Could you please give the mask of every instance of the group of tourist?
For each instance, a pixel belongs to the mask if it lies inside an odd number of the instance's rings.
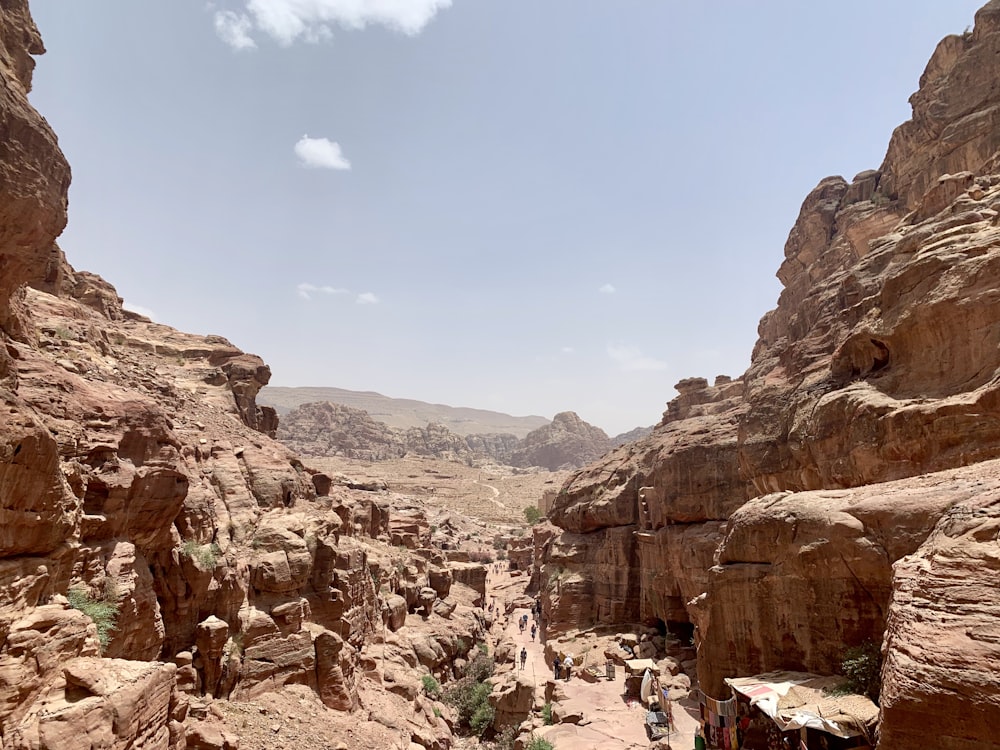
[[[568,655],[562,660],[557,654],[553,661],[554,678],[557,680],[563,678],[568,682],[571,676],[572,670],[575,665],[572,655]]]

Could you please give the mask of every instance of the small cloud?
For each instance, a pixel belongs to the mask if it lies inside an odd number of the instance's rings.
[[[645,355],[636,347],[624,345],[608,345],[607,350],[608,356],[619,365],[620,370],[628,372],[649,371],[660,371],[668,368],[667,363]]]
[[[243,0],[246,12],[238,14],[231,11],[216,12],[216,30],[222,40],[234,47],[232,39],[241,40],[244,48],[256,46],[249,35],[251,28],[269,35],[282,46],[288,46],[300,39],[313,43],[329,39],[334,25],[351,30],[360,30],[369,25],[381,25],[410,36],[420,33],[439,10],[449,8],[453,0]],[[227,35],[220,29],[220,16],[224,17],[222,23]]]
[[[152,320],[156,320],[156,314],[150,309],[140,305],[134,304],[130,302],[124,302],[122,306],[124,310],[126,310],[143,316]]]
[[[599,293],[608,295],[613,294],[617,291],[615,286],[609,283],[603,285],[598,289]]]
[[[574,348],[570,346],[565,346],[560,349],[561,354],[571,354],[575,352]]]
[[[310,138],[306,134],[294,145],[294,152],[299,158],[301,164],[308,168],[320,168],[340,170],[351,170],[351,163],[344,157],[340,146],[337,142],[331,141],[326,138]]]
[[[214,15],[214,24],[216,33],[222,41],[235,50],[256,49],[256,44],[249,34],[252,28],[252,21],[246,14],[238,14],[232,11],[217,11]]]
[[[379,299],[375,294],[371,292],[357,294],[356,301],[357,304],[379,304]]]
[[[313,294],[318,294],[320,293],[330,295],[346,294],[350,291],[346,289],[333,287],[328,285],[318,286],[308,283],[299,283],[296,288],[297,295],[303,299],[310,300]]]

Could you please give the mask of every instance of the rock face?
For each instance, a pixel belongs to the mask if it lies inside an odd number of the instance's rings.
[[[0,87],[0,130],[4,135],[0,148],[0,325],[7,334],[25,332],[18,312],[22,304],[17,290],[26,282],[40,281],[45,278],[54,255],[54,241],[65,226],[70,169],[58,146],[56,137],[46,122],[28,102],[35,62],[31,56],[44,53],[44,46],[28,9],[27,0],[13,0],[0,7],[0,68],[3,72],[3,81]],[[0,378],[6,377],[7,354],[0,354]]]
[[[827,177],[807,197],[786,244],[778,306],[762,319],[750,367],[740,381],[685,381],[653,435],[576,473],[562,488],[549,519],[562,532],[541,543],[539,581],[553,630],[635,621],[693,626],[702,689],[721,698],[724,678],[783,668],[835,674],[845,649],[871,640],[883,643],[881,749],[919,747],[929,725],[943,747],[1000,748],[989,723],[1000,707],[1000,681],[995,674],[1000,638],[1000,603],[996,595],[996,482],[1000,440],[1000,216],[1000,106],[1000,4],[994,0],[977,13],[974,32],[946,38],[934,53],[913,99],[913,119],[895,131],[882,167],[847,179]]]
[[[713,551],[721,539],[722,522],[749,496],[749,486],[739,478],[736,449],[738,419],[744,412],[741,382],[722,377],[711,387],[703,378],[679,382],[680,396],[671,403],[661,422],[646,439],[616,448],[599,461],[575,473],[560,490],[548,519],[564,532],[535,553],[535,560],[544,559],[543,578],[548,581],[542,603],[551,632],[583,626],[637,621],[690,622],[683,603],[703,591]]]
[[[440,424],[428,424],[424,427],[394,428],[375,420],[363,410],[329,402],[319,402],[300,405],[282,418],[277,434],[280,440],[301,454],[315,456],[341,456],[372,461],[386,460],[411,455],[428,456],[472,464],[486,459],[507,464],[518,440],[513,434],[478,434],[459,436]]]
[[[510,461],[511,465],[521,467],[540,466],[553,471],[563,468],[577,468],[597,459],[612,448],[612,443],[604,431],[585,422],[572,412],[563,412],[556,415],[551,423],[529,433],[513,454]]]

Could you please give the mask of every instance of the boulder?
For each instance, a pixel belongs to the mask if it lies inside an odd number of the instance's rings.
[[[398,630],[404,625],[408,611],[406,599],[397,594],[392,594],[386,597],[385,603],[386,623],[390,630],[394,632]]]

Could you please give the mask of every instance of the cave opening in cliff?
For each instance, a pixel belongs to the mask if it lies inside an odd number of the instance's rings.
[[[664,623],[661,634],[668,637],[668,639],[675,639],[685,646],[693,642],[694,630],[694,625],[688,621],[681,621],[671,620]]]

